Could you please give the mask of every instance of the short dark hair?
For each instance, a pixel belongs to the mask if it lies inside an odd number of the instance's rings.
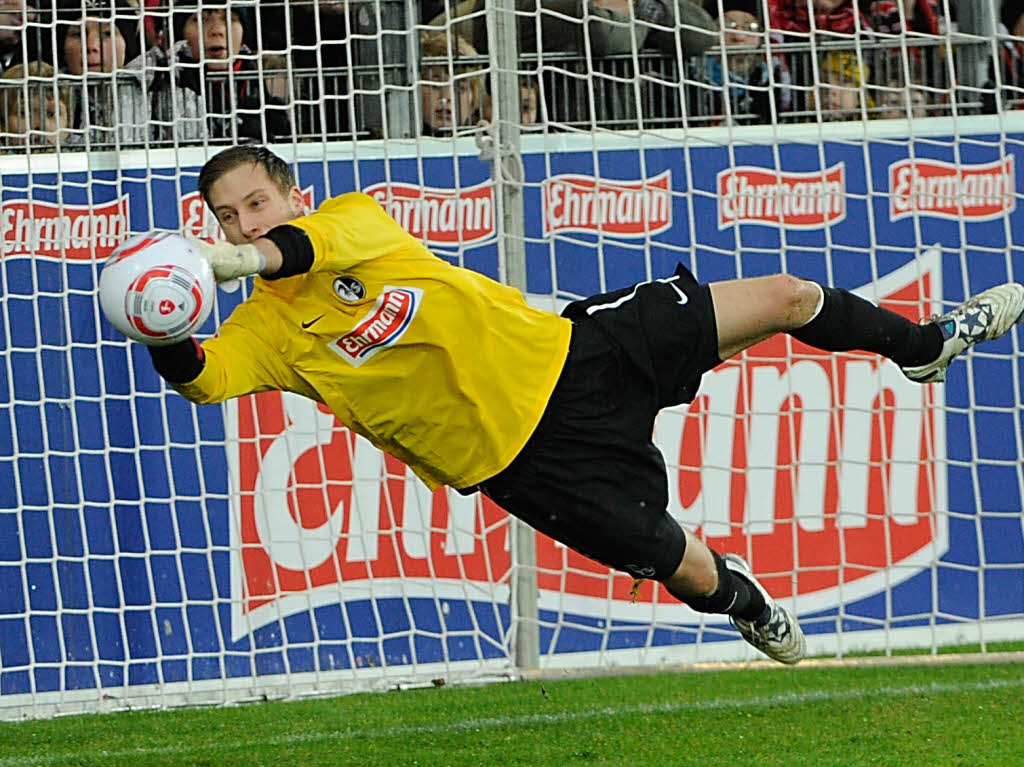
[[[264,146],[249,144],[244,144],[225,149],[215,155],[206,162],[200,171],[198,179],[198,189],[203,200],[208,202],[208,196],[211,186],[226,173],[241,165],[249,164],[254,166],[259,165],[263,167],[269,177],[282,194],[286,194],[297,182],[291,167],[281,158]]]

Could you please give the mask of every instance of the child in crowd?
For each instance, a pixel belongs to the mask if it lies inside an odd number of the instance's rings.
[[[58,148],[68,143],[69,135],[70,96],[66,88],[58,87],[53,66],[36,60],[27,65],[17,64],[10,67],[0,77],[0,119],[5,145],[23,152],[25,146]]]

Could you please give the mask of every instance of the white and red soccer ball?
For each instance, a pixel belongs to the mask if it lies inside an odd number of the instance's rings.
[[[133,237],[114,250],[103,266],[99,281],[99,297],[102,310],[109,321],[124,335],[143,344],[156,346],[177,343],[189,337],[201,327],[211,312],[215,301],[216,285],[211,267],[198,251],[184,237],[164,232],[153,232]]]

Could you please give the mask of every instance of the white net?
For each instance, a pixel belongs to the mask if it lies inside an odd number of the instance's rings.
[[[521,668],[753,659],[754,654],[722,620],[697,615],[646,582],[638,586],[543,537],[516,535],[504,512],[479,497],[427,491],[403,465],[346,431],[321,407],[292,395],[265,393],[199,409],[167,390],[141,347],[127,343],[101,317],[93,294],[102,259],[129,234],[154,229],[213,233],[217,226],[196,193],[197,169],[224,145],[266,141],[293,166],[309,206],[354,188],[371,194],[393,217],[445,259],[516,284],[538,305],[556,310],[568,299],[669,275],[682,262],[703,282],[784,271],[848,288],[914,318],[943,310],[985,287],[1024,276],[1017,222],[1021,41],[1010,36],[994,8],[918,2],[910,19],[896,2],[808,15],[804,3],[684,3],[556,0],[458,4],[393,2],[143,4],[101,2],[29,9],[10,0],[0,9],[2,230],[0,286],[0,715],[7,718],[143,705],[166,706],[515,676]],[[822,355],[788,338],[773,339],[708,374],[693,405],[663,412],[654,435],[669,468],[670,511],[718,550],[744,553],[766,587],[799,613],[813,653],[839,657],[854,651],[991,643],[1019,636],[1024,622],[1021,342],[1016,331],[957,362],[943,387],[910,386],[894,366],[868,354]],[[243,296],[220,292],[208,336]]]

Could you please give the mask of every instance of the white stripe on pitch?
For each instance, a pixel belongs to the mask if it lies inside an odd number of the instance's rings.
[[[779,705],[845,701],[878,697],[956,693],[1024,687],[1024,678],[1003,680],[990,680],[971,683],[941,683],[842,690],[819,690],[744,698],[603,707],[578,711],[471,719],[439,724],[373,729],[344,729],[306,734],[228,742],[222,741],[213,746],[138,748],[116,750],[88,751],[77,750],[66,754],[23,758],[0,758],[0,767],[37,767],[64,762],[69,759],[102,761],[127,759],[138,760],[147,756],[166,757],[196,755],[215,749],[245,750],[260,746],[278,746],[330,741],[432,734],[528,725],[567,723],[633,714],[672,713],[687,711],[707,711],[746,708],[765,708]]]

